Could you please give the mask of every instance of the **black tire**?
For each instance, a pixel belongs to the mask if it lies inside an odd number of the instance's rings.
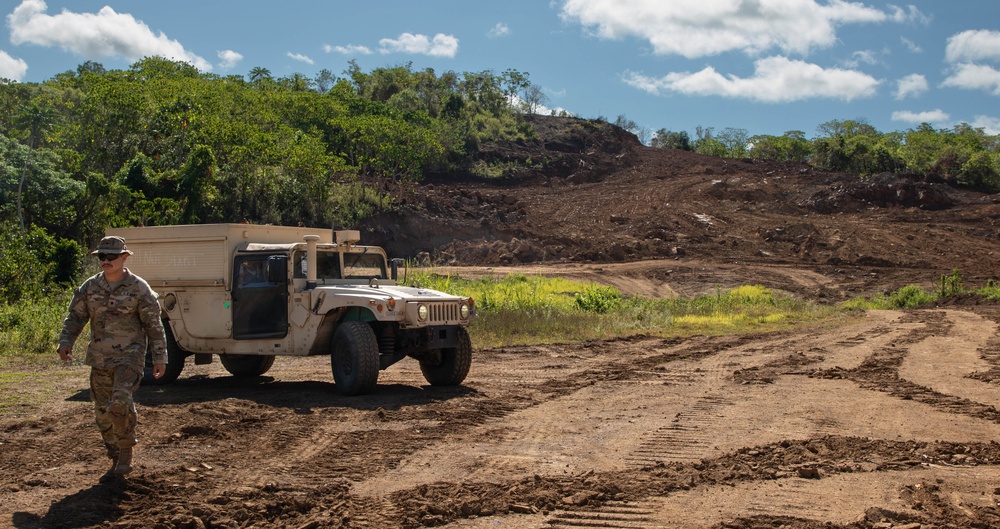
[[[156,379],[153,374],[152,354],[151,349],[147,349],[143,375],[141,385],[153,385],[158,386],[171,384],[178,378],[183,370],[185,359],[187,354],[176,342],[168,322],[164,319],[163,324],[166,338],[167,360],[166,369],[164,374],[161,378]]]
[[[333,338],[331,354],[331,367],[337,390],[340,394],[352,396],[370,393],[376,386],[380,367],[378,343],[373,329],[367,323],[356,321],[349,321],[340,324]]]
[[[219,356],[223,367],[232,375],[239,378],[250,378],[260,376],[266,373],[272,366],[275,359],[275,355],[240,355],[224,354]]]
[[[472,361],[472,346],[470,336],[465,328],[458,328],[458,345],[454,348],[441,348],[440,353],[440,361],[436,362],[427,359],[420,361],[420,367],[425,380],[433,386],[452,386],[461,384],[469,373]]]

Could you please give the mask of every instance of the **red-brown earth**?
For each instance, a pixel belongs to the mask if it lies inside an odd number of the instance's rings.
[[[263,527],[636,528],[861,528],[1000,527],[1000,306],[967,294],[909,311],[876,311],[832,325],[742,336],[638,337],[605,341],[475,349],[472,373],[460,388],[429,388],[411,359],[384,371],[373,395],[341,397],[334,390],[327,358],[279,359],[267,376],[248,382],[233,379],[218,365],[188,366],[177,384],[138,390],[141,441],[137,471],[125,482],[97,484],[106,464],[87,400],[86,367],[76,366],[42,386],[19,389],[45,398],[0,417],[0,527]],[[520,162],[492,180],[464,174],[440,175],[396,193],[399,207],[362,225],[364,238],[406,258],[424,251],[439,271],[470,275],[511,271],[558,275],[614,285],[627,293],[653,297],[690,296],[744,284],[760,284],[789,295],[827,304],[916,284],[930,290],[955,270],[969,288],[997,277],[999,197],[951,187],[932,178],[882,176],[866,179],[816,170],[806,165],[714,158],[681,151],[647,149],[619,129],[583,120],[537,118],[537,139],[493,147],[480,154],[484,163]]]

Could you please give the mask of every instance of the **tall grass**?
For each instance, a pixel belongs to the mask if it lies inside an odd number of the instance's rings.
[[[0,304],[0,358],[3,362],[16,358],[24,360],[46,352],[55,358],[56,343],[66,314],[71,292],[67,291],[37,297],[14,304]]]

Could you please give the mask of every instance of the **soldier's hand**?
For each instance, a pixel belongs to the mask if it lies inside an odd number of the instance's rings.
[[[60,346],[57,351],[60,357],[64,364],[70,364],[72,360],[72,348],[67,346]]]
[[[165,370],[166,366],[164,363],[155,363],[153,366],[153,375],[155,379],[159,379],[165,374]]]

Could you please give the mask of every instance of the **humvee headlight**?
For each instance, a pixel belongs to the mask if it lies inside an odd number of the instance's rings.
[[[464,303],[463,302],[460,306],[460,316],[462,319],[466,319],[469,317],[470,313],[470,309],[468,305]]]
[[[419,321],[427,321],[429,311],[426,305],[420,304],[417,309],[417,316]]]
[[[171,292],[164,297],[163,304],[163,308],[168,312],[173,311],[177,303],[177,299],[174,293]]]

